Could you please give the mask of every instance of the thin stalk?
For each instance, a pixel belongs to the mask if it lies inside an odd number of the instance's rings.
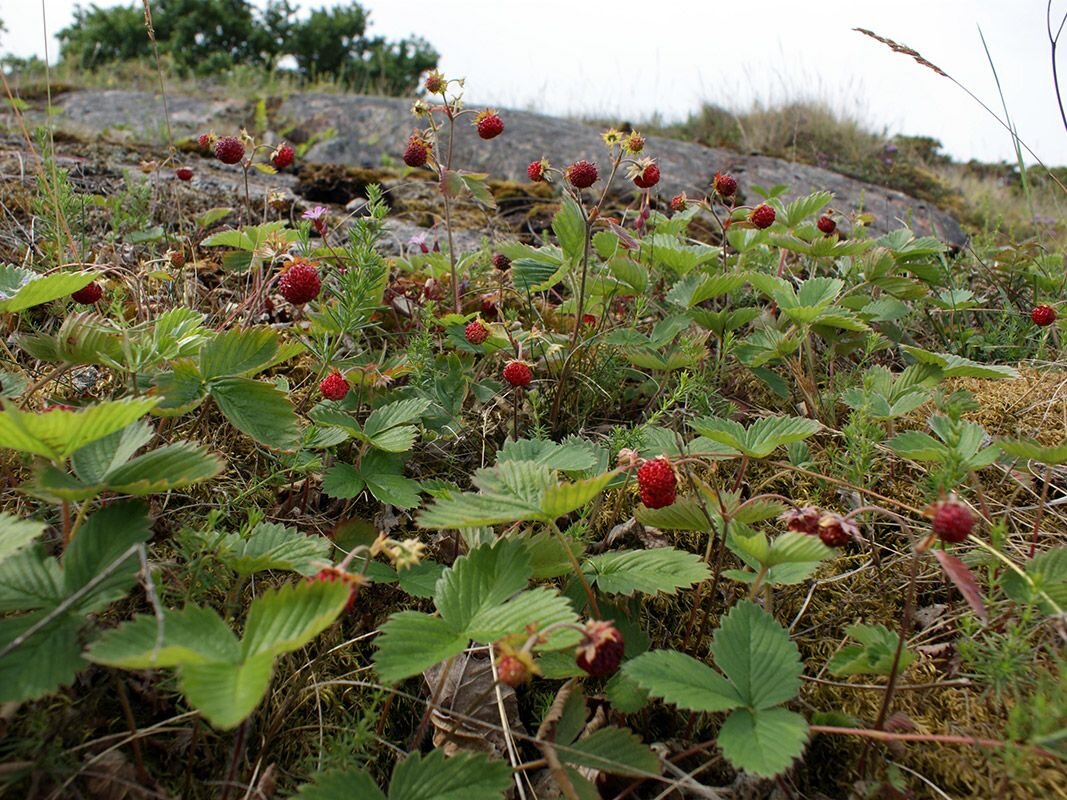
[[[585,576],[578,561],[558,525],[554,521],[550,523],[550,529],[558,538],[571,563],[572,568],[575,574],[585,591],[592,615],[596,619],[602,619],[601,614],[592,588]]]

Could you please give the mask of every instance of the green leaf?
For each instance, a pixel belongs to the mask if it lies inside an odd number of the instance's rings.
[[[530,439],[508,440],[496,454],[496,464],[506,461],[529,461],[546,467],[550,469],[565,472],[577,472],[591,470],[598,464],[596,449],[590,442],[576,438],[572,438],[560,443],[539,439]]]
[[[714,635],[711,651],[718,666],[735,688],[744,705],[754,709],[766,709],[791,699],[797,694],[803,669],[797,647],[789,638],[788,633],[768,614],[749,600],[734,605]]]
[[[757,776],[769,778],[784,772],[803,752],[808,736],[808,725],[800,714],[779,708],[756,710],[739,709],[730,714],[718,733],[717,743],[725,758],[735,767]]]
[[[365,482],[361,474],[354,466],[343,463],[336,463],[323,474],[323,492],[330,497],[344,499],[349,499],[357,496],[364,490]]]
[[[624,674],[652,695],[685,710],[699,712],[715,712],[733,709],[743,704],[743,700],[732,685],[710,667],[686,654],[671,650],[655,650],[638,656],[623,665],[622,670]]]
[[[417,482],[401,475],[382,472],[368,473],[364,471],[363,476],[371,493],[380,502],[403,509],[409,509],[418,506],[420,502],[420,486]]]
[[[577,617],[568,599],[549,589],[539,587],[519,594],[508,602],[480,609],[465,627],[465,636],[480,643],[492,643],[509,634],[525,632],[530,626],[539,630],[556,623],[577,623]],[[562,646],[557,639],[553,646]]]
[[[62,571],[55,558],[44,556],[42,547],[38,545],[24,548],[0,563],[0,612],[54,607],[64,600]]]
[[[796,532],[786,532],[775,539],[764,562],[768,566],[795,563],[818,563],[833,556],[835,552],[820,541],[818,537]]]
[[[532,573],[529,557],[521,543],[509,540],[501,540],[490,546],[482,546],[459,558],[442,577],[437,586],[435,604],[443,619],[456,631],[463,631],[479,612],[502,603],[525,588]]]
[[[122,429],[142,416],[158,403],[158,399],[128,398],[121,400],[100,402],[81,410],[54,409],[43,413],[22,411],[12,404],[4,403],[0,419],[0,448],[7,448],[39,455],[55,462],[61,461],[88,444]]]
[[[6,512],[0,512],[0,563],[19,551],[39,536],[44,530],[46,524],[33,520],[24,520]]]
[[[240,660],[240,646],[234,634],[218,614],[211,609],[190,605],[179,611],[165,609],[161,620],[151,615],[138,615],[131,621],[104,633],[89,649],[87,656],[92,662],[128,669],[171,668],[179,666],[221,662],[236,663]]]
[[[291,570],[306,575],[316,574],[323,561],[328,563],[332,545],[325,537],[306,535],[291,527],[275,523],[259,523],[246,539],[235,533],[227,535],[219,547],[218,554],[221,561],[241,576],[247,576],[257,572],[269,570]]]
[[[864,624],[855,624],[846,629],[846,634],[861,643],[858,645],[848,645],[840,649],[831,659],[827,668],[832,674],[840,676],[851,675],[889,675],[892,671],[895,654],[899,641],[899,635],[882,625]],[[901,654],[899,669],[902,673],[915,659],[915,654],[905,648]]]
[[[397,683],[463,651],[469,642],[465,634],[455,632],[450,625],[441,618],[414,611],[402,611],[392,615],[382,627],[376,642],[377,649],[373,658],[375,669],[383,683],[391,685]]]
[[[215,380],[209,384],[209,391],[222,412],[236,428],[269,448],[290,452],[297,450],[301,440],[299,422],[288,396],[273,385],[247,378],[237,377],[228,377]]]
[[[348,769],[346,770],[333,770],[316,774],[310,783],[300,786],[295,796],[301,800],[386,800],[384,793],[379,789],[370,775],[361,769]]]
[[[339,581],[300,581],[269,590],[252,602],[241,644],[242,658],[246,660],[264,654],[274,657],[303,647],[333,622],[344,608],[349,598],[349,588]]]
[[[1067,547],[1059,547],[1037,555],[1025,565],[1025,578],[1012,571],[1006,571],[1001,580],[1003,588],[1008,597],[1020,603],[1037,603],[1044,613],[1051,615],[1059,613],[1059,609],[1067,608]]]
[[[267,365],[278,350],[278,341],[277,332],[268,327],[254,327],[252,328],[237,328],[221,333],[204,345],[200,353],[200,372],[205,381],[228,376],[246,376],[256,373]]]
[[[511,279],[516,290],[523,295],[533,292],[545,291],[555,285],[566,270],[566,265],[557,260],[546,260],[531,258],[519,258],[512,262],[510,272]]]
[[[586,230],[586,225],[581,207],[569,196],[563,195],[560,210],[553,216],[552,227],[566,258],[576,265],[582,258],[584,253]]]
[[[586,737],[568,746],[557,746],[558,754],[562,762],[573,765],[587,767],[613,774],[631,776],[657,776],[661,772],[659,759],[632,731],[610,726],[598,730]]]
[[[87,518],[68,546],[62,561],[64,594],[68,597],[96,580],[93,588],[78,601],[76,607],[87,613],[101,609],[112,601],[125,595],[135,582],[140,566],[140,561],[136,553],[122,557],[132,546],[146,542],[152,533],[145,506],[138,502],[114,502],[97,511]]]
[[[914,346],[902,345],[902,349],[922,364],[930,364],[941,368],[944,377],[967,377],[997,379],[1006,378],[1019,379],[1019,373],[1015,368],[1008,366],[983,364],[956,355],[933,353]]]
[[[641,504],[636,508],[634,514],[638,521],[645,525],[662,529],[704,532],[710,532],[713,526],[705,514],[700,504],[692,499],[683,498],[670,505],[659,509],[650,509]]]
[[[490,759],[481,753],[460,752],[446,760],[443,749],[436,749],[425,756],[417,752],[409,756],[394,769],[388,792],[389,800],[500,800],[512,784],[512,769],[504,762]]]
[[[72,683],[78,671],[87,665],[81,656],[80,632],[85,620],[71,614],[61,614],[54,620],[35,632],[7,654],[0,657],[0,702],[21,702],[37,699],[53,693],[60,687]],[[49,611],[40,611],[29,614],[0,620],[0,650],[47,617]]]
[[[388,430],[395,427],[412,423],[420,419],[430,405],[430,400],[418,398],[409,398],[384,405],[375,410],[368,416],[363,429],[364,434],[371,439]]]
[[[433,528],[473,528],[517,521],[541,519],[548,521],[541,507],[544,491],[555,482],[551,472],[547,467],[527,461],[505,461],[491,469],[479,470],[474,479],[481,491],[437,498],[433,505],[421,512],[417,520],[420,527]]]
[[[541,510],[546,518],[555,519],[585,506],[601,493],[608,484],[620,473],[617,469],[595,477],[570,483],[566,482],[547,488],[544,492],[541,504]]]
[[[886,443],[889,447],[903,457],[918,461],[943,461],[949,454],[949,448],[929,435],[919,431],[906,431],[894,437]]]
[[[179,686],[189,701],[212,725],[223,730],[234,728],[254,710],[266,693],[272,676],[273,660],[269,654],[265,653],[239,663],[213,662],[185,665],[179,671]]]
[[[87,445],[74,452],[71,457],[71,465],[74,471],[83,481],[93,484],[102,484],[109,473],[131,459],[138,450],[150,442],[154,434],[153,428],[141,419],[122,429]]]
[[[20,311],[65,297],[85,287],[97,277],[99,273],[86,271],[76,272],[61,272],[48,275],[40,275],[31,271],[8,265],[0,264],[0,313],[11,313]]]
[[[674,594],[677,590],[710,578],[710,572],[701,558],[695,554],[667,547],[634,551],[610,551],[587,560],[584,570],[590,579],[603,593],[629,596],[639,591],[645,594]]]
[[[733,448],[750,458],[759,459],[767,457],[776,449],[781,446],[806,439],[821,429],[821,424],[816,420],[799,417],[770,416],[759,419],[746,429],[735,421],[716,417],[699,418],[691,423],[691,427],[698,433],[712,440]]]
[[[160,493],[188,486],[213,477],[223,470],[224,464],[221,459],[201,447],[190,442],[180,442],[156,449],[134,459],[107,475],[105,485],[111,491],[124,494],[141,495]]]
[[[1044,446],[1032,439],[1018,439],[1014,440],[1002,439],[996,442],[1002,451],[1018,458],[1033,460],[1048,465],[1058,465],[1067,463],[1067,441],[1053,446]]]

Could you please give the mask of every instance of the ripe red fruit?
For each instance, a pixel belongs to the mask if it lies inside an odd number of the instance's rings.
[[[293,147],[287,144],[283,144],[272,153],[271,160],[272,165],[279,170],[289,166],[293,163],[295,156],[295,151]]]
[[[473,122],[477,129],[478,134],[482,139],[487,140],[492,139],[504,131],[504,122],[496,112],[487,109],[476,116]]]
[[[714,178],[714,190],[723,198],[728,198],[733,196],[737,190],[737,181],[731,176],[722,174],[717,172]]]
[[[279,291],[285,299],[294,305],[302,305],[316,298],[321,290],[321,280],[317,270],[312,264],[298,262],[289,267],[282,275],[278,285]]]
[[[200,148],[204,151],[208,150],[211,144],[212,137],[210,133],[203,133],[198,137],[197,141]]]
[[[588,161],[580,160],[570,165],[565,172],[565,177],[571,185],[578,189],[584,189],[590,187],[598,179],[598,173],[596,165]]]
[[[958,543],[964,541],[972,531],[975,522],[975,518],[969,509],[953,497],[934,504],[932,526],[934,532],[942,541],[950,543]]]
[[[1052,306],[1046,305],[1039,305],[1031,311],[1031,318],[1034,324],[1044,327],[1053,324],[1057,318],[1057,312]]]
[[[797,509],[791,509],[780,515],[779,520],[785,523],[788,531],[799,532],[809,535],[819,535],[819,524],[822,514],[819,508],[810,505]]]
[[[828,236],[832,234],[836,229],[836,222],[830,217],[826,215],[821,215],[816,224],[819,231]]]
[[[672,504],[676,500],[677,479],[669,461],[664,456],[646,461],[638,468],[637,475],[638,485],[642,502],[645,506],[651,509],[661,508]]]
[[[355,602],[359,587],[364,579],[358,574],[349,573],[340,567],[332,566],[324,568],[307,580],[312,583],[319,582],[341,582],[348,586],[349,596],[345,608],[346,612],[351,610]]]
[[[402,157],[404,162],[407,166],[415,168],[423,166],[427,163],[429,152],[429,148],[428,144],[417,136],[412,136],[409,141]]]
[[[678,212],[685,211],[688,206],[688,198],[684,192],[673,197],[670,202],[671,211]]]
[[[187,166],[180,166],[175,171],[175,175],[180,181],[187,182],[192,179],[194,174],[192,169]]]
[[[633,178],[633,182],[638,188],[645,189],[650,188],[658,183],[660,179],[660,168],[654,163],[649,163],[640,173]]]
[[[186,262],[186,258],[183,252],[179,250],[173,250],[168,252],[168,257],[172,266],[176,268],[180,268],[184,266]]]
[[[610,621],[594,620],[586,624],[583,637],[576,652],[576,664],[592,677],[602,677],[616,672],[624,654],[624,641],[622,635]]]
[[[491,262],[494,268],[501,271],[506,271],[510,266],[512,260],[502,253],[494,253],[491,259]]]
[[[542,182],[546,180],[546,173],[549,167],[548,162],[544,159],[532,162],[528,165],[527,172],[529,179],[534,182]]]
[[[79,303],[89,305],[99,301],[103,293],[101,286],[94,282],[92,282],[71,294],[72,299]]]
[[[241,161],[245,154],[245,147],[241,140],[235,137],[222,137],[215,142],[214,147],[214,155],[220,161],[226,164],[235,164]]]
[[[766,204],[761,204],[750,212],[749,219],[756,228],[765,229],[769,227],[774,223],[776,215],[774,208]]]
[[[835,513],[828,512],[821,517],[818,523],[818,534],[822,542],[829,547],[841,547],[858,537],[859,529],[853,522]]]
[[[502,655],[497,662],[496,677],[499,682],[511,687],[516,688],[526,682],[530,676],[529,671],[521,659],[513,655]]]
[[[526,387],[531,383],[532,377],[532,371],[529,365],[524,362],[516,360],[513,360],[506,363],[502,374],[505,381],[514,387]]]
[[[488,338],[489,330],[483,323],[478,320],[473,320],[465,326],[465,337],[468,342],[474,345],[480,345]]]
[[[348,382],[342,374],[338,371],[334,371],[321,380],[319,387],[321,394],[327,399],[337,401],[342,400],[347,394],[350,387]]]

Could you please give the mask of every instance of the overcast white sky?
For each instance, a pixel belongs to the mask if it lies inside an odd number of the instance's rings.
[[[996,84],[977,31],[982,27],[1019,134],[1047,164],[1067,164],[1067,138],[1056,104],[1045,23],[1046,0],[754,0],[744,3],[721,0],[615,0],[611,2],[577,0],[363,0],[371,15],[371,32],[397,38],[414,32],[428,39],[442,54],[442,69],[450,76],[467,76],[467,101],[564,113],[619,115],[635,122],[657,113],[676,120],[706,101],[737,109],[754,101],[774,102],[797,98],[823,98],[878,130],[936,137],[957,159],[1014,160],[1010,136],[955,85],[850,29],[861,26],[911,46],[961,82],[1000,113]],[[44,54],[41,0],[0,0],[0,15],[10,31],[0,39],[0,50],[19,55]],[[67,25],[76,0],[42,0],[51,33]],[[349,0],[301,0],[303,8],[345,4]],[[1067,10],[1067,0],[1053,0],[1054,25]],[[1067,91],[1067,63],[1061,57],[1063,84]],[[120,0],[96,0],[98,6],[118,5]],[[58,49],[53,38],[48,45],[53,59]]]

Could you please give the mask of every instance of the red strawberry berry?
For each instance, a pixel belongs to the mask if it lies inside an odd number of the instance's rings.
[[[209,133],[203,133],[198,137],[197,141],[199,146],[201,150],[206,151],[210,148],[212,139],[212,135]]]
[[[486,341],[489,334],[489,330],[483,323],[478,320],[473,320],[465,326],[465,337],[468,342],[473,345],[479,345]]]
[[[175,171],[175,175],[180,181],[187,182],[192,180],[194,174],[192,169],[187,166],[180,166]]]
[[[673,504],[676,498],[677,480],[673,469],[669,461],[663,457],[658,457],[644,462],[637,471],[637,480],[642,502],[647,508],[654,509],[660,508]]]
[[[235,137],[222,137],[217,140],[214,145],[214,154],[217,159],[223,163],[228,164],[236,164],[242,160],[245,154],[245,146],[239,138]]]
[[[326,399],[337,401],[341,400],[348,394],[350,386],[348,382],[340,372],[335,370],[320,381],[319,388],[321,393]]]
[[[1057,312],[1052,306],[1046,305],[1039,305],[1031,311],[1031,318],[1034,324],[1044,327],[1053,324],[1057,318]]]
[[[444,92],[447,85],[445,77],[441,72],[434,70],[427,74],[424,85],[427,92],[431,94],[440,94]]]
[[[623,144],[624,149],[631,154],[637,154],[643,151],[646,143],[645,138],[639,133],[634,131],[627,134]]]
[[[602,677],[615,673],[619,667],[624,653],[624,641],[622,635],[610,621],[592,620],[585,625],[584,636],[576,651],[576,664],[592,677]]]
[[[654,163],[648,163],[640,173],[633,178],[633,182],[638,188],[645,189],[651,188],[659,182],[660,178],[660,168]]]
[[[818,523],[818,534],[822,542],[829,547],[842,547],[859,536],[859,530],[855,523],[835,513],[828,512],[821,517]]]
[[[761,204],[753,209],[749,215],[749,219],[756,228],[765,229],[769,227],[774,223],[776,215],[774,208],[766,204]]]
[[[834,233],[836,229],[836,222],[830,217],[826,215],[821,215],[816,224],[819,231],[828,236]]]
[[[514,387],[526,387],[532,382],[532,371],[529,365],[522,361],[513,360],[506,363],[502,374],[505,381]]]
[[[546,179],[546,174],[550,164],[544,159],[529,163],[527,170],[528,178],[534,182],[544,182]]]
[[[475,118],[473,122],[477,129],[478,134],[482,139],[487,140],[494,138],[504,131],[504,122],[496,112],[488,109],[479,113]]]
[[[813,536],[819,534],[819,523],[823,515],[819,508],[810,505],[797,509],[791,509],[780,515],[779,520],[785,523],[787,530]]]
[[[274,167],[278,169],[283,169],[291,165],[295,158],[295,151],[293,147],[287,144],[283,144],[272,153],[271,162]]]
[[[596,165],[588,161],[580,160],[570,165],[565,172],[565,177],[571,185],[578,189],[584,189],[590,187],[598,179],[598,173]]]
[[[496,675],[499,682],[516,689],[530,678],[530,672],[521,659],[513,655],[503,655],[497,661]]]
[[[501,253],[494,253],[491,259],[491,262],[494,268],[500,271],[506,271],[511,266],[511,259]]]
[[[688,198],[684,192],[673,197],[670,202],[671,211],[678,212],[685,211],[688,206]]]
[[[415,168],[423,166],[427,163],[429,152],[429,145],[416,135],[410,138],[402,158],[404,162],[407,166]]]
[[[733,177],[717,172],[714,178],[714,188],[715,192],[725,199],[734,196],[737,190],[737,182]]]
[[[103,292],[101,286],[95,282],[92,282],[71,294],[72,299],[79,303],[87,305],[93,304],[101,299]]]
[[[181,250],[172,250],[167,252],[168,258],[171,265],[176,268],[180,268],[184,266],[186,262],[186,258],[184,254]]]
[[[345,608],[346,612],[351,610],[355,602],[359,587],[363,582],[362,576],[348,572],[338,566],[333,566],[324,568],[307,580],[311,583],[320,582],[341,582],[349,588],[349,596]]]
[[[933,506],[932,521],[932,527],[934,532],[942,541],[950,543],[958,543],[964,541],[972,531],[975,521],[974,517],[970,510],[953,496],[948,499],[938,502]]]
[[[283,273],[278,284],[279,291],[286,300],[294,305],[302,305],[316,298],[321,290],[321,279],[315,266],[305,262],[296,262]]]

